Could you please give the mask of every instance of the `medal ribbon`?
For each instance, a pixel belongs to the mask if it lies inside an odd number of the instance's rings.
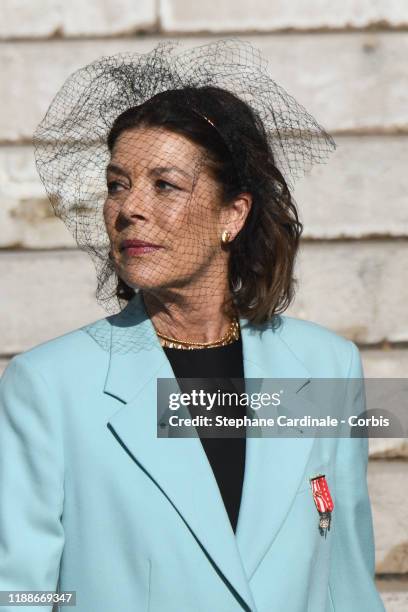
[[[317,509],[319,513],[326,512],[330,512],[334,509],[334,504],[330,494],[325,475],[320,475],[310,480],[311,484],[312,492],[315,504]]]

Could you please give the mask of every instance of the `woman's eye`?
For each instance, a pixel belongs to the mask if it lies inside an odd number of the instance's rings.
[[[124,187],[122,184],[117,181],[110,181],[107,186],[109,195],[110,194],[112,194],[116,193],[115,186]]]
[[[155,181],[155,183],[156,187],[161,191],[168,191],[172,189],[176,189],[179,190],[180,188],[175,185],[164,180],[159,179]]]

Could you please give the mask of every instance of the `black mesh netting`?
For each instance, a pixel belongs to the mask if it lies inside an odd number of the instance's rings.
[[[161,42],[149,54],[125,53],[100,58],[73,73],[57,93],[34,135],[36,166],[56,214],[63,220],[81,248],[90,254],[97,271],[97,300],[110,314],[122,310],[129,299],[129,292],[152,292],[152,308],[155,287],[172,299],[189,298],[189,308],[218,293],[240,290],[240,253],[244,253],[251,233],[267,247],[269,238],[253,228],[289,205],[284,180],[289,188],[316,163],[324,162],[335,147],[333,139],[300,104],[270,77],[266,60],[250,43],[229,38],[184,51],[174,42]],[[251,199],[239,199],[239,192],[250,193]],[[134,240],[156,245],[150,248]],[[236,207],[226,206],[238,198]],[[234,264],[227,263],[234,254]]]

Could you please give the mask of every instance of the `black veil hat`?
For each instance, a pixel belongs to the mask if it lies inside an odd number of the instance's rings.
[[[185,109],[198,115],[211,126],[215,137],[222,139],[239,169],[241,186],[250,189],[245,172],[246,159],[245,130],[242,123],[229,107],[227,98],[223,97],[222,108],[209,96],[196,96],[196,89],[206,87],[221,88],[235,95],[250,107],[259,130],[263,131],[273,154],[275,164],[291,189],[296,180],[309,171],[313,164],[325,162],[329,154],[336,146],[333,139],[301,105],[270,77],[266,59],[248,42],[235,39],[226,39],[181,51],[178,42],[162,41],[149,53],[123,53],[99,58],[70,75],[52,101],[44,117],[35,130],[33,141],[37,169],[56,215],[64,222],[73,235],[79,247],[90,254],[96,269],[98,282],[96,300],[110,313],[118,312],[125,305],[116,294],[118,278],[117,271],[109,256],[111,247],[102,210],[107,197],[106,168],[112,156],[106,140],[116,119],[127,110],[160,102],[160,95],[171,90]],[[195,250],[189,244],[190,254]],[[208,229],[203,227],[203,236]]]

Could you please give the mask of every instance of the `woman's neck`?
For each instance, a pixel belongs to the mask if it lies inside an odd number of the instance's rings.
[[[204,343],[218,341],[228,330],[232,318],[235,313],[233,309],[225,303],[225,295],[218,295],[198,296],[194,299],[191,295],[187,297],[179,294],[171,299],[167,296],[145,291],[141,291],[145,308],[155,329],[162,334],[178,339]]]

